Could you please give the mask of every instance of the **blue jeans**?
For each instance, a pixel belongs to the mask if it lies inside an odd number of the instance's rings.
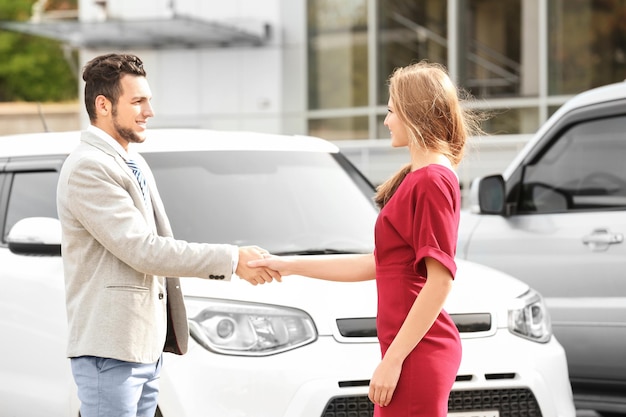
[[[113,359],[89,356],[84,356],[71,359],[71,365],[74,378],[78,388],[78,396],[81,403],[80,411],[81,417],[154,417],[157,406],[157,400],[159,388],[159,379],[162,363],[162,356],[156,363],[146,364],[127,362]]]

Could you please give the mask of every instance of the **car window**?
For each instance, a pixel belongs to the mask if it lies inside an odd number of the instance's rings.
[[[607,209],[626,209],[626,136],[625,132],[626,116],[590,121],[578,124],[570,128],[535,162],[525,167],[521,193],[520,212],[531,213],[545,213]]]
[[[13,175],[10,190],[5,223],[3,241],[6,241],[6,236],[14,224],[21,219],[29,217],[49,217],[58,218],[56,206],[56,187],[58,179],[58,172],[50,171],[43,172],[18,172]]]
[[[312,152],[258,151],[214,151],[210,152],[176,152],[165,154],[144,154],[156,178],[157,184],[176,238],[194,242],[230,243],[240,245],[259,245],[275,253],[283,253],[321,250],[369,252],[373,247],[373,228],[377,212],[372,202],[373,189],[369,186],[361,188],[349,174],[331,154]]]
[[[373,229],[377,211],[373,203],[373,188],[357,174],[349,164],[339,163],[335,156],[318,152],[224,151],[179,152],[144,154],[153,172],[176,238],[194,242],[229,243],[240,245],[256,244],[277,253],[324,250],[343,252],[370,252],[373,248]],[[5,222],[3,241],[13,225],[22,218],[43,216],[58,218],[55,195],[59,172],[46,171],[42,172],[17,172],[13,175]]]

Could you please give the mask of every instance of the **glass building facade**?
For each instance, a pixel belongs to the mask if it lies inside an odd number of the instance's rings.
[[[422,60],[443,63],[459,85],[470,92],[477,100],[475,104],[493,115],[483,127],[490,134],[532,134],[562,104],[573,95],[588,89],[626,79],[626,0],[307,0],[308,133],[333,140],[388,138],[388,132],[382,123],[386,113],[387,80],[394,68]]]

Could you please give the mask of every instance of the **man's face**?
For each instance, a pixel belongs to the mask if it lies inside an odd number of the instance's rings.
[[[154,115],[150,102],[152,96],[151,91],[146,78],[144,77],[129,75],[124,75],[120,80],[122,90],[122,94],[119,98],[117,103],[112,107],[112,126],[114,131],[112,136],[125,147],[129,143],[140,143],[144,141],[146,136],[147,119]]]

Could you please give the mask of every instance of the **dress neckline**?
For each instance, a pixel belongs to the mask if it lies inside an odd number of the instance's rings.
[[[449,171],[455,175],[458,180],[459,178],[457,172],[451,167],[447,165],[443,164],[435,163],[431,163],[427,165],[426,165],[415,170],[410,171],[409,174],[412,174],[421,171],[430,167],[437,168],[435,167],[440,167],[448,171]]]

